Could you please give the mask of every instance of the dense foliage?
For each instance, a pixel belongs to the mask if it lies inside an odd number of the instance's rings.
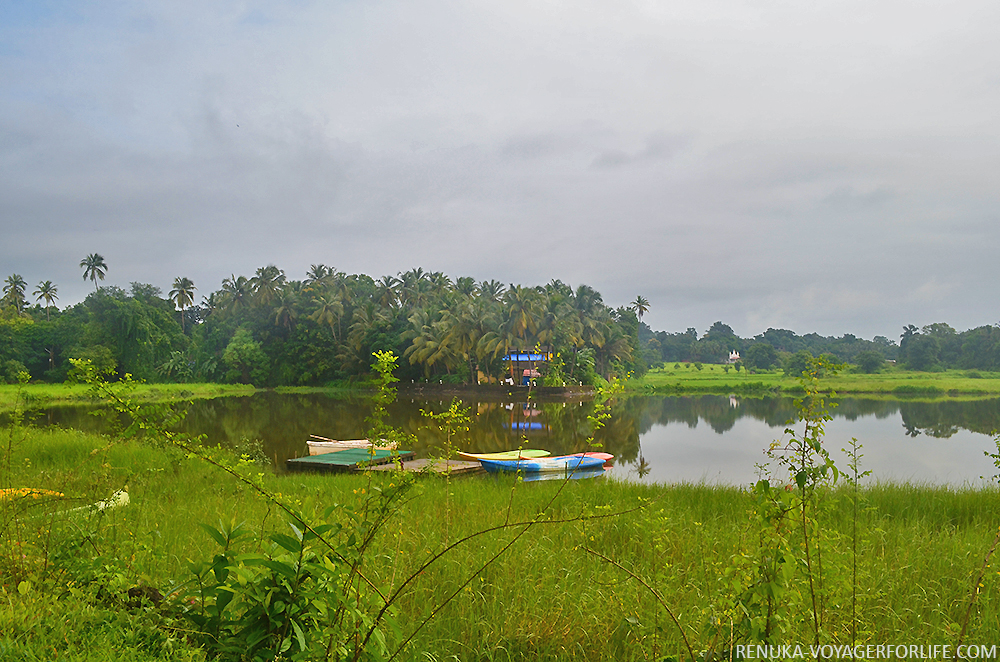
[[[399,375],[405,380],[462,383],[503,379],[511,374],[504,356],[513,351],[543,349],[556,355],[543,371],[543,384],[595,383],[602,378],[644,372],[648,366],[680,362],[725,363],[738,351],[738,366],[754,370],[780,368],[795,378],[807,359],[824,355],[829,361],[854,364],[859,372],[876,373],[889,361],[911,370],[1000,370],[1000,327],[986,326],[960,332],[943,323],[904,327],[899,343],[881,335],[869,341],[849,334],[834,338],[771,328],[751,338],[741,338],[720,320],[701,335],[692,327],[683,332],[652,331],[642,320],[650,305],[642,296],[616,310],[605,304],[599,292],[584,284],[574,289],[560,280],[534,287],[446,276],[419,268],[377,280],[363,274],[348,275],[323,265],[312,265],[304,280],[291,280],[275,265],[259,268],[251,278],[233,275],[196,304],[197,289],[191,279],[178,277],[166,297],[153,285],[133,283],[128,292],[114,285],[99,287],[108,266],[97,253],[80,262],[85,276],[96,288],[82,303],[59,310],[57,287],[47,280],[32,290],[19,274],[6,278],[0,303],[0,382],[13,382],[25,368],[35,380],[63,381],[71,358],[80,358],[152,381],[248,382],[260,386],[325,384],[366,375],[373,351],[392,351],[404,358]]]
[[[36,379],[62,381],[72,358],[78,358],[150,381],[207,381],[252,383],[259,386],[288,385],[319,385],[367,374],[373,351],[392,351],[403,357],[400,378],[463,383],[507,378],[512,368],[503,358],[512,351],[541,350],[555,354],[543,372],[544,384],[587,383],[644,370],[638,347],[639,322],[633,307],[609,308],[597,291],[583,284],[575,289],[557,280],[538,288],[461,278],[453,282],[441,272],[428,273],[419,268],[377,281],[366,275],[350,275],[316,264],[302,281],[287,279],[283,271],[272,265],[258,269],[252,278],[233,275],[195,305],[195,284],[187,278],[177,278],[167,298],[154,286],[133,282],[130,292],[114,286],[97,287],[96,280],[103,277],[86,263],[85,277],[95,281],[95,290],[83,302],[60,311],[41,293],[35,306],[26,306],[23,279],[15,280],[0,316],[0,380],[12,379],[24,368]]]

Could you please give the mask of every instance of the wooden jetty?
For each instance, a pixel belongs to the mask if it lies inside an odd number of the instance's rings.
[[[396,459],[403,461],[410,460],[416,455],[411,451],[400,451],[394,455],[394,451],[382,449],[374,450],[374,458],[368,449],[360,448],[351,448],[322,454],[286,460],[286,470],[293,471],[342,472],[361,471],[367,466],[378,466],[387,464]]]
[[[448,473],[454,476],[475,474],[485,472],[479,462],[437,459],[416,459],[402,462],[402,471],[409,472],[426,472],[441,475]],[[373,470],[384,471],[400,471],[400,466],[395,463],[372,467]]]

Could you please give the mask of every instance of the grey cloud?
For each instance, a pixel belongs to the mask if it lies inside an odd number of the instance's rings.
[[[744,336],[778,325],[795,331],[896,337],[902,324],[947,321],[959,329],[994,321],[999,195],[1000,135],[991,114],[1000,90],[991,84],[1000,52],[987,28],[999,11],[993,3],[962,1],[941,10],[916,6],[902,18],[893,6],[748,6],[724,1],[703,4],[539,6],[535,3],[378,5],[242,3],[164,5],[137,10],[92,7],[72,21],[45,15],[0,26],[8,50],[0,52],[0,193],[0,271],[58,283],[63,306],[89,292],[76,266],[86,253],[100,251],[109,262],[108,282],[148,281],[167,289],[174,276],[187,275],[207,294],[227,276],[274,262],[296,278],[317,261],[375,276],[417,267],[534,285],[556,278],[595,286],[613,306],[644,295],[653,303],[645,321],[664,330],[704,329],[720,318]]]

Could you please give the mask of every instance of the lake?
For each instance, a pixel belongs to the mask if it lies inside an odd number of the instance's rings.
[[[743,484],[756,480],[755,464],[764,460],[763,452],[773,441],[784,438],[783,431],[795,412],[791,398],[741,398],[708,395],[685,397],[636,396],[622,399],[597,439],[617,460],[611,475],[632,481]],[[826,428],[825,445],[843,469],[847,462],[840,450],[855,436],[863,445],[862,470],[871,470],[875,479],[952,485],[981,484],[981,476],[989,477],[997,472],[984,450],[996,451],[990,432],[1000,427],[1000,400],[914,402],[852,398],[839,401]],[[280,467],[286,458],[306,454],[305,441],[311,433],[335,439],[365,438],[370,404],[362,398],[326,395],[261,392],[251,396],[194,401],[182,426],[185,432],[206,435],[210,443],[233,444],[245,440],[260,440],[268,457]],[[519,447],[542,448],[560,454],[587,450],[588,416],[594,409],[587,401],[536,403],[465,399],[472,421],[468,437],[457,445],[460,450],[487,452]],[[441,455],[443,436],[430,426],[420,410],[443,411],[450,400],[411,398],[403,394],[389,409],[392,424],[418,436],[413,448],[419,456]],[[36,425],[51,424],[90,430],[101,430],[101,420],[89,415],[90,407],[66,406],[33,411]]]

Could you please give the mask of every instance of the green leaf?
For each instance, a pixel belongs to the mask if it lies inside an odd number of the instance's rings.
[[[277,534],[271,534],[270,539],[277,544],[288,551],[297,554],[301,551],[302,543],[298,540],[286,534],[275,533]]]
[[[298,623],[293,620],[291,623],[293,629],[297,640],[298,640],[300,651],[306,651],[306,642],[304,634],[301,628]]]
[[[216,555],[213,561],[212,569],[219,583],[222,583],[226,581],[229,572],[228,567],[230,563],[229,559],[223,555]]]
[[[225,548],[227,545],[227,541],[223,533],[213,527],[203,523],[199,523],[199,526],[203,528],[219,545]]]
[[[296,574],[295,569],[292,565],[271,559],[263,558],[247,562],[250,563],[266,567],[278,574],[284,576],[289,579],[294,579]]]

